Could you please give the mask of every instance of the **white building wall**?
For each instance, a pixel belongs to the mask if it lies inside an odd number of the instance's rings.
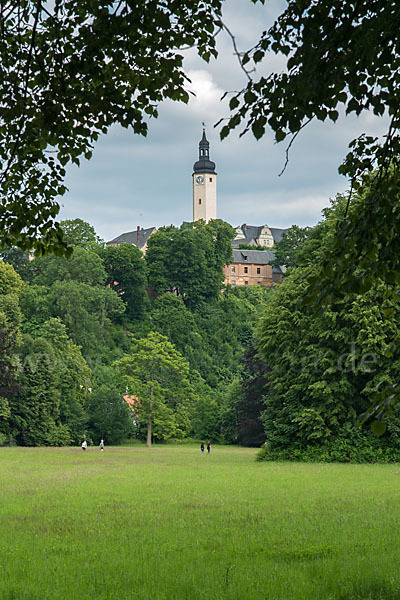
[[[193,173],[193,222],[202,219],[206,222],[217,218],[216,201],[216,173]],[[196,182],[196,179],[200,174],[203,178],[203,183],[200,184]]]

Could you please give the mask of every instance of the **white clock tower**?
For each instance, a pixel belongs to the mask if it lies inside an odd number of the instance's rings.
[[[199,144],[199,160],[194,164],[193,169],[193,222],[202,219],[207,223],[212,219],[216,219],[216,180],[215,163],[209,160],[209,143],[206,137],[204,127],[202,139]]]

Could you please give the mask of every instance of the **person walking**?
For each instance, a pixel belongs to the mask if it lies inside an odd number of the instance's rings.
[[[210,441],[207,441],[207,453],[210,454],[211,446],[211,445]]]
[[[81,445],[82,450],[85,451],[86,451],[87,447],[87,443],[86,439],[84,439]]]
[[[201,442],[201,447],[200,445],[201,451],[201,453],[205,453],[204,452],[205,447],[204,442]]]
[[[100,442],[99,449],[100,451],[104,451],[104,441],[102,438]]]

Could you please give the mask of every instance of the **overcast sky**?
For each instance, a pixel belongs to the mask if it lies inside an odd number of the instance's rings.
[[[197,94],[185,105],[166,101],[159,109],[159,119],[149,121],[149,135],[145,138],[116,126],[96,144],[92,159],[69,169],[67,179],[68,192],[62,199],[61,219],[80,218],[92,224],[100,237],[107,241],[124,232],[135,230],[138,225],[144,228],[192,221],[192,167],[198,156],[198,144],[202,135],[202,122],[206,122],[206,134],[210,144],[210,158],[216,163],[217,179],[217,216],[236,226],[243,223],[285,228],[293,224],[312,226],[320,220],[322,210],[336,194],[347,189],[347,181],[336,171],[346,154],[349,141],[364,131],[376,134],[383,133],[383,123],[371,115],[341,119],[335,124],[312,123],[300,133],[291,151],[289,164],[284,174],[278,177],[285,161],[286,142],[275,144],[270,131],[258,142],[249,134],[241,138],[232,134],[222,142],[213,126],[220,118],[229,116],[228,103],[219,101],[224,91],[241,89],[247,81],[237,62],[229,36],[223,33],[218,36],[219,58],[208,64],[200,60],[192,49],[185,54],[185,68],[193,83],[187,87]],[[264,6],[245,0],[225,0],[224,21],[235,35],[239,49],[245,51],[255,44],[260,33],[271,25],[286,3],[281,0],[271,0]],[[281,68],[278,58],[272,55],[260,68],[266,72]]]

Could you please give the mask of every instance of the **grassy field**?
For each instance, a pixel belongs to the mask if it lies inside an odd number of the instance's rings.
[[[83,452],[79,449],[0,449],[0,600],[301,600],[400,600],[400,465],[325,465],[274,463],[255,463],[255,450],[214,446],[210,455],[201,455],[199,449],[192,446],[167,446],[150,449],[137,446]]]

